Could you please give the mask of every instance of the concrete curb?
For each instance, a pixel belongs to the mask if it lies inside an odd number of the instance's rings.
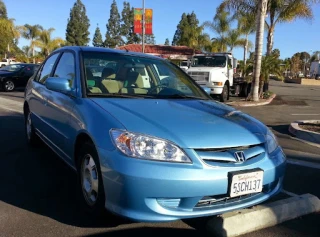
[[[310,123],[316,123],[320,124],[320,120],[299,120],[290,124],[289,128],[289,132],[296,137],[302,140],[304,140],[311,143],[320,144],[320,133],[310,131],[302,129],[299,125],[299,124]]]
[[[272,94],[266,101],[260,102],[250,102],[246,101],[240,102],[228,102],[225,104],[229,105],[242,107],[257,106],[266,105],[272,102],[272,101],[276,96],[276,94]]]
[[[296,196],[266,204],[259,205],[252,208],[228,213],[222,215],[216,219],[208,220],[207,230],[211,236],[228,237],[237,236],[276,225],[289,220],[305,215],[317,212],[320,212],[320,200],[316,196],[309,194],[303,194],[305,195]]]

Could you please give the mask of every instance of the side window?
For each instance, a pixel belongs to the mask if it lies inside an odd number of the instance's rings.
[[[33,66],[28,66],[24,68],[23,73],[26,77],[27,76],[31,77],[33,75],[34,71],[34,70]]]
[[[56,69],[54,73],[54,77],[64,78],[69,80],[71,86],[72,88],[75,77],[75,60],[74,55],[70,52],[64,52],[57,65]]]
[[[228,69],[232,69],[232,61],[229,57],[228,60]]]
[[[41,70],[38,74],[36,78],[36,80],[43,84],[44,84],[46,80],[49,76],[51,72],[56,60],[59,55],[60,54],[55,54],[53,55],[47,59]]]

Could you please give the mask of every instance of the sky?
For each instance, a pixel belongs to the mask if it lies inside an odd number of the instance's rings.
[[[172,41],[177,25],[181,19],[182,13],[195,13],[198,19],[200,24],[206,21],[212,21],[217,7],[223,0],[145,0],[145,8],[151,8],[153,11],[153,32],[155,36],[156,44],[163,44],[167,38]],[[31,24],[29,25],[41,24],[46,30],[52,27],[56,29],[51,36],[65,38],[67,22],[70,15],[70,10],[73,6],[76,0],[3,0],[7,8],[8,18],[14,18],[16,25]],[[305,51],[309,53],[316,51],[320,51],[320,4],[314,7],[314,19],[308,21],[299,19],[289,23],[281,23],[276,26],[274,39],[275,41],[274,47],[280,50],[281,58],[291,57],[294,53]],[[105,39],[106,27],[109,18],[111,5],[113,0],[81,0],[86,7],[87,15],[90,21],[90,38],[91,40],[98,24],[104,40]],[[144,0],[127,0],[133,8],[141,8]],[[239,59],[243,59],[243,49],[238,48],[233,51],[235,57]],[[123,0],[116,0],[120,16],[123,6]],[[19,41],[19,47],[31,44],[26,40],[21,38]],[[216,34],[208,29],[204,32],[209,34],[212,39]],[[265,32],[264,43],[264,54],[266,50],[266,34]],[[254,44],[255,40],[255,35],[251,35],[250,39]]]

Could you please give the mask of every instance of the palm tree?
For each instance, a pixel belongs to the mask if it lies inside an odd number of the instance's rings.
[[[255,18],[256,18],[255,14],[248,13],[246,12],[242,12],[240,11],[238,17],[237,15],[238,25],[238,29],[239,29],[241,33],[245,35],[245,42],[243,46],[244,48],[243,59],[244,67],[246,64],[247,58],[247,54],[250,48],[251,49],[253,47],[253,43],[249,40],[249,35],[254,33],[256,29],[256,25]]]
[[[227,35],[230,30],[231,24],[234,19],[235,18],[230,16],[229,12],[225,11],[222,9],[221,11],[217,11],[216,15],[214,16],[213,21],[206,21],[203,23],[203,27],[207,28],[216,33],[218,36],[213,38],[212,41],[212,48],[216,48],[220,49],[217,51],[226,51],[228,43],[227,42]]]
[[[320,3],[320,0],[269,0],[268,9],[269,19],[269,23],[266,18],[266,24],[268,32],[267,37],[267,54],[270,55],[272,51],[274,43],[274,36],[275,28],[278,23],[292,22],[294,20],[298,18],[309,20],[313,18],[313,14],[312,7],[313,3]]]
[[[234,29],[229,31],[228,31],[226,35],[226,44],[227,44],[229,48],[229,52],[231,52],[232,53],[234,48],[242,46],[246,44],[246,39],[242,38],[240,38],[242,34],[238,29]]]
[[[52,38],[51,33],[56,29],[52,28],[50,28],[47,30],[43,29],[40,33],[38,38],[34,43],[35,46],[39,48],[43,51],[45,57],[49,55],[52,51],[60,47],[65,41],[61,38],[57,37],[58,38]]]
[[[30,40],[30,47],[32,51],[33,63],[35,63],[35,53],[36,41],[39,37],[43,28],[43,27],[37,24],[38,25],[33,25],[25,24],[23,29],[22,30],[22,36],[26,39]]]

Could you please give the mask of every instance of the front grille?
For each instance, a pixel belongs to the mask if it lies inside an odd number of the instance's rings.
[[[188,72],[189,75],[196,81],[203,81],[208,82],[209,80],[209,73],[207,72]]]
[[[277,181],[275,181],[271,183],[263,186],[263,189],[261,193],[254,193],[240,196],[236,197],[230,197],[226,194],[222,195],[208,196],[204,197],[196,204],[195,208],[210,207],[221,205],[225,205],[234,204],[237,202],[240,202],[259,197],[260,196],[270,193],[276,186],[277,185]]]
[[[216,166],[220,166],[224,164],[235,164],[242,163],[260,156],[265,154],[265,148],[263,143],[259,144],[247,146],[233,147],[223,148],[195,149],[195,151],[204,162],[210,165]],[[240,160],[238,159],[239,157],[235,154],[239,152],[243,153],[244,159],[245,160]]]

